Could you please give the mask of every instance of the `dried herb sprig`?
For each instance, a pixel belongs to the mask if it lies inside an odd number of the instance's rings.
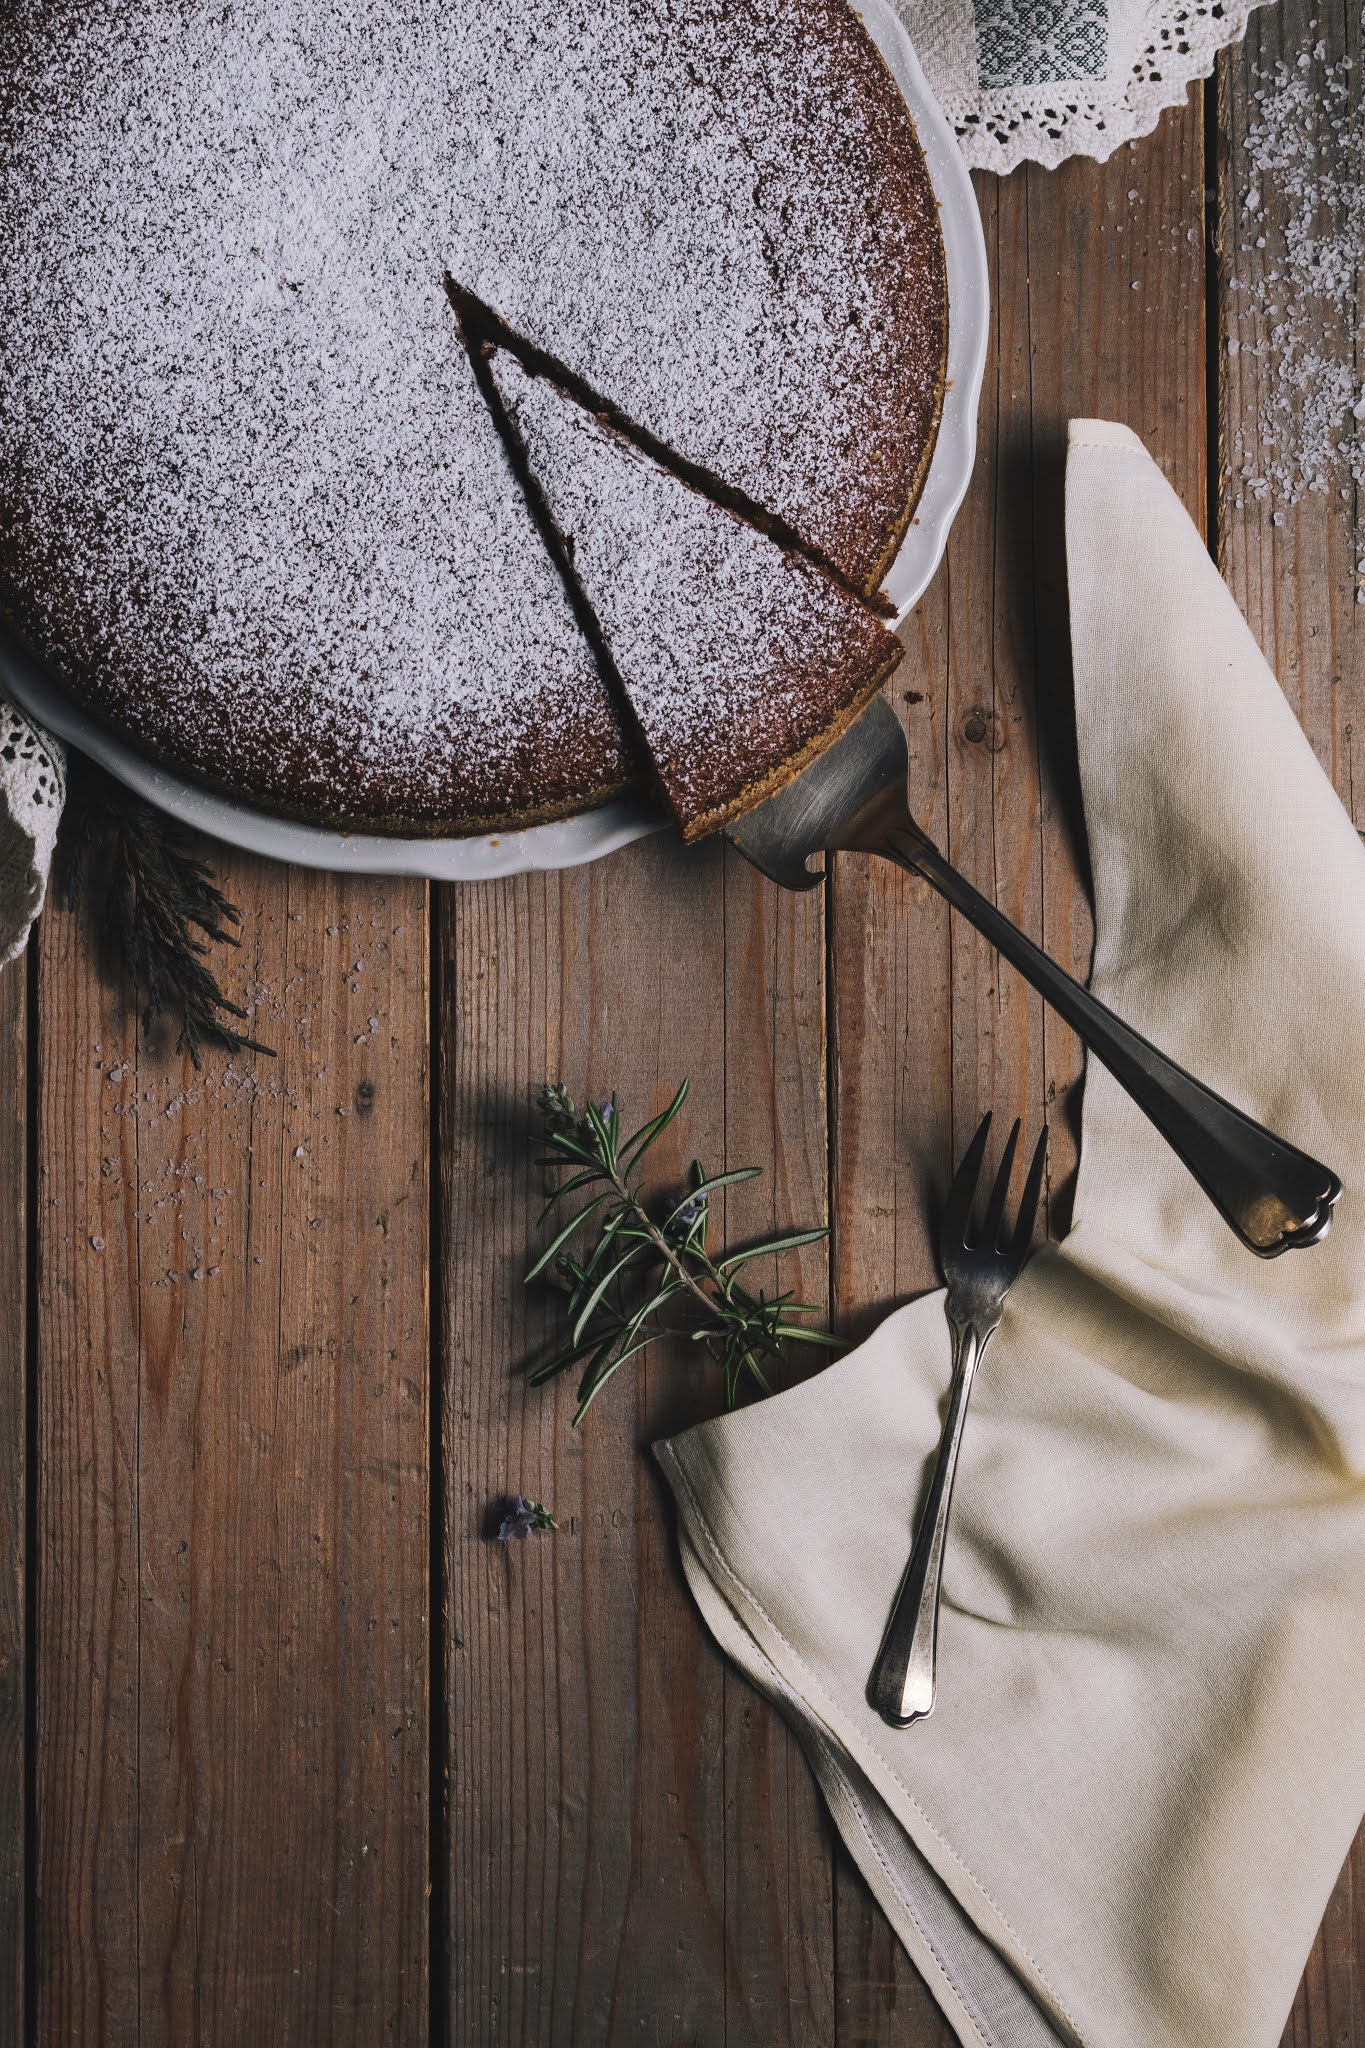
[[[684,1080],[668,1107],[624,1139],[616,1098],[578,1110],[563,1086],[546,1087],[539,1102],[548,1168],[571,1170],[550,1195],[544,1216],[569,1197],[585,1196],[526,1274],[527,1282],[551,1273],[567,1291],[568,1335],[562,1346],[531,1375],[537,1383],[582,1363],[575,1426],[612,1374],[659,1337],[672,1335],[702,1344],[723,1369],[728,1403],[733,1406],[746,1382],[771,1392],[769,1368],[780,1361],[785,1340],[841,1349],[831,1333],[793,1320],[818,1312],[787,1293],[772,1296],[747,1290],[737,1275],[753,1260],[781,1255],[826,1238],[825,1227],[789,1232],[714,1257],[707,1246],[711,1198],[722,1188],[755,1178],[762,1169],[748,1166],[709,1176],[695,1163],[686,1192],[651,1212],[637,1186],[643,1161],[688,1099],[689,1083]],[[591,1224],[593,1235],[587,1249],[573,1250],[574,1241]]]
[[[217,888],[208,865],[194,852],[189,836],[180,826],[74,754],[60,849],[60,886],[68,904],[83,903],[105,976],[143,1004],[143,1026],[148,1033],[162,1017],[177,1026],[176,1052],[187,1051],[197,1069],[204,1048],[269,1053],[273,1050],[236,1029],[228,1020],[246,1017],[247,1011],[227,998],[206,962],[210,944],[235,944],[240,912]]]
[[[557,1532],[559,1526],[552,1512],[542,1504],[529,1497],[517,1494],[503,1496],[494,1506],[496,1525],[493,1532],[496,1540],[506,1544],[515,1541],[525,1541],[532,1533],[544,1531]]]

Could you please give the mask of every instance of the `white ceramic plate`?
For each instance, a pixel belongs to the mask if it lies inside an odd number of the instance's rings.
[[[329,830],[277,818],[197,787],[147,760],[95,723],[34,666],[0,644],[0,680],[39,723],[69,741],[145,798],[194,829],[237,847],[296,864],[334,870],[467,881],[573,866],[594,860],[661,827],[660,815],[636,800],[620,800],[566,821],[483,837],[416,839]],[[947,387],[937,442],[917,513],[884,583],[899,620],[907,614],[934,575],[973,469],[978,402],[987,342],[988,280],[984,242],[971,181],[949,126],[928,89],[910,40],[886,0],[867,0],[857,11],[900,86],[915,122],[940,208],[950,312]]]
[[[868,0],[856,10],[899,85],[915,123],[938,203],[946,259],[949,335],[945,398],[938,437],[917,512],[883,585],[902,621],[929,583],[943,555],[952,522],[966,492],[974,465],[978,406],[988,338],[989,282],[983,233],[971,179],[949,124],[931,93],[906,30],[886,0]]]

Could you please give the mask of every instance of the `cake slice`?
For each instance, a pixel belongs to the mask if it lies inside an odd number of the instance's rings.
[[[900,644],[863,600],[818,565],[696,489],[545,375],[534,374],[506,348],[486,348],[480,366],[525,472],[528,489],[606,670],[628,705],[686,840],[713,832],[773,793],[842,733],[901,658]]]

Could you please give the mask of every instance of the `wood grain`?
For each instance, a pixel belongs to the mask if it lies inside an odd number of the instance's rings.
[[[992,344],[982,401],[977,469],[942,570],[906,628],[908,656],[892,687],[910,741],[912,807],[966,875],[1075,974],[1087,971],[1091,920],[1083,886],[1065,603],[1062,504],[1066,421],[1074,415],[1119,418],[1139,432],[1196,517],[1202,517],[1206,458],[1202,122],[1198,100],[1105,166],[1077,160],[1050,174],[1028,166],[1008,180],[977,179],[992,276]],[[1078,1043],[984,942],[917,884],[887,868],[843,862],[835,884],[831,956],[837,1079],[832,1104],[836,1235],[835,1290],[840,1322],[863,1331],[890,1305],[936,1283],[925,1218],[984,1110],[1051,1126],[1050,1201],[1053,1232],[1066,1227],[1075,1150],[1073,1089],[1081,1069]],[[840,1861],[837,1981],[840,2048],[935,2048],[953,2038],[856,1875]]]
[[[430,932],[438,1028],[435,1095],[428,1091],[428,919],[421,887],[326,880],[231,859],[223,874],[248,916],[240,975],[280,1061],[209,1061],[203,1077],[139,1037],[92,975],[88,945],[64,912],[43,921],[35,1017],[21,972],[0,975],[0,1285],[7,1305],[0,1382],[0,2044],[36,2041],[439,2041],[510,2048],[686,2041],[707,2048],[947,2048],[952,2035],[831,1833],[793,1738],[709,1644],[679,1574],[670,1510],[647,1446],[721,1406],[721,1387],[693,1356],[654,1356],[571,1430],[572,1387],[529,1388],[523,1370],[556,1328],[554,1302],[520,1283],[542,1191],[528,1139],[532,1091],[553,1076],[642,1118],[688,1073],[695,1096],[658,1158],[661,1177],[680,1181],[691,1158],[766,1169],[728,1200],[727,1235],[834,1217],[831,1248],[804,1256],[799,1284],[855,1336],[936,1278],[925,1219],[983,1109],[1052,1123],[1051,1228],[1068,1222],[1079,1050],[1031,994],[920,885],[886,867],[842,861],[825,904],[780,895],[715,846],[688,855],[663,838],[588,870],[439,893]],[[1241,152],[1260,69],[1315,45],[1355,61],[1350,119],[1360,121],[1360,24],[1292,1],[1254,14],[1246,48],[1221,60],[1217,91],[1218,206],[1205,250],[1205,132],[1199,97],[1113,161],[978,181],[994,289],[978,470],[941,574],[915,613],[892,694],[908,734],[915,811],[969,876],[1076,972],[1090,937],[1077,809],[1061,526],[1065,420],[1093,413],[1133,425],[1201,522],[1209,480],[1209,361],[1223,454],[1264,412],[1271,369],[1251,304],[1286,222],[1265,188],[1262,250],[1243,247]],[[1261,504],[1214,474],[1218,557],[1338,789],[1364,825],[1353,769],[1365,674],[1357,494]],[[1285,2034],[1286,2048],[1365,2048],[1365,1837],[1344,1868]],[[562,1532],[510,1548],[488,1540],[489,1504],[518,1488],[551,1504]],[[25,1286],[34,1247],[37,1473],[25,1473]],[[33,1982],[24,1985],[24,1770],[34,1772]],[[440,1465],[429,1467],[428,1340],[435,1333]],[[1205,353],[1205,262],[1212,253],[1220,325]],[[436,1177],[435,1313],[426,1299],[431,1173]],[[35,1557],[24,1557],[25,1484],[34,1485]],[[26,1565],[35,1573],[36,1638],[25,1645]],[[35,1752],[26,1756],[25,1656],[34,1693]]]
[[[729,1190],[724,1226],[729,1242],[828,1222],[823,905],[775,889],[730,850],[724,855],[726,1154],[732,1164],[764,1163],[764,1177]],[[725,1673],[726,1929],[740,2003],[727,2008],[726,2042],[764,2048],[777,2040],[801,2048],[823,2048],[834,2035],[833,1835],[803,1756],[784,1722],[727,1663]],[[755,1285],[793,1287],[803,1301],[830,1301],[827,1249],[819,1245],[765,1273],[753,1267]],[[825,1352],[794,1350],[791,1379],[822,1367]]]
[[[1349,80],[1349,95],[1337,111],[1357,146],[1365,107],[1359,10],[1309,8],[1300,0],[1252,14],[1245,46],[1220,58],[1217,76],[1217,253],[1218,545],[1220,566],[1318,755],[1358,826],[1365,825],[1365,792],[1355,777],[1357,740],[1365,730],[1365,606],[1357,601],[1365,539],[1359,493],[1343,460],[1322,493],[1294,488],[1292,452],[1275,445],[1277,381],[1283,378],[1273,335],[1279,316],[1268,311],[1280,295],[1270,285],[1285,268],[1287,238],[1298,231],[1277,177],[1254,174],[1246,148],[1248,129],[1281,61],[1297,76],[1300,57],[1308,57],[1307,82],[1321,118],[1298,131],[1307,160],[1318,174],[1340,165],[1322,85],[1325,66]],[[1284,2034],[1285,2048],[1365,2048],[1365,1830],[1357,1837],[1327,1911]],[[1355,319],[1341,320],[1339,305],[1306,301],[1297,310],[1319,360],[1345,366],[1359,389],[1360,270],[1354,286]],[[1240,448],[1267,449],[1273,458],[1254,467],[1289,480],[1290,486],[1258,497],[1241,474]],[[1343,413],[1339,432],[1359,449],[1362,425]],[[1310,225],[1315,234],[1341,229],[1325,205]],[[1260,199],[1253,213],[1246,204],[1253,189]]]
[[[145,1042],[91,972],[89,946],[72,917],[50,908],[41,929],[38,1131],[37,2039],[46,2041],[419,2040],[425,2036],[427,1708],[426,914],[422,887],[348,882],[227,859],[221,878],[246,911],[242,983],[278,1060],[207,1055],[203,1072]]]
[[[25,1967],[25,1790],[28,1772],[26,1654],[26,1453],[29,1309],[27,1262],[28,1178],[28,961],[23,958],[0,974],[0,1253],[0,1485],[0,2048],[18,2048],[24,2037]]]
[[[662,1181],[680,1183],[691,1158],[763,1165],[767,1174],[726,1219],[742,1235],[774,1220],[819,1221],[825,1206],[823,964],[820,906],[781,899],[717,846],[687,855],[669,837],[632,849],[593,869],[451,892],[441,903],[443,1304],[448,1562],[450,2033],[456,2043],[616,2042],[640,2038],[745,2043],[828,2041],[833,1991],[829,1845],[809,1778],[783,1726],[720,1663],[682,1585],[667,1500],[647,1454],[649,1443],[719,1408],[722,1389],[693,1356],[651,1355],[645,1371],[608,1387],[580,1431],[571,1431],[573,1387],[529,1388],[520,1367],[544,1348],[555,1326],[554,1302],[520,1284],[543,1187],[527,1141],[529,1100],[545,1078],[562,1078],[581,1099],[620,1091],[623,1116],[642,1121],[689,1075],[696,1092],[655,1156]],[[559,1535],[508,1549],[486,1540],[488,1502],[518,1488],[553,1505]]]

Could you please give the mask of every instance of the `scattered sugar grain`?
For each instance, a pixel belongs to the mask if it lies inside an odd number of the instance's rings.
[[[1242,336],[1228,336],[1228,355],[1251,354],[1260,363],[1258,416],[1237,429],[1227,474],[1241,477],[1251,503],[1272,503],[1280,517],[1307,495],[1335,493],[1345,502],[1365,486],[1365,394],[1357,361],[1361,325],[1360,270],[1365,238],[1365,128],[1352,101],[1349,58],[1329,62],[1326,43],[1320,39],[1291,64],[1279,59],[1257,72],[1244,148],[1248,178],[1241,210],[1257,216],[1269,196],[1277,219],[1275,263],[1261,276],[1247,274],[1231,281]],[[1267,234],[1240,245],[1245,254],[1267,248]]]

